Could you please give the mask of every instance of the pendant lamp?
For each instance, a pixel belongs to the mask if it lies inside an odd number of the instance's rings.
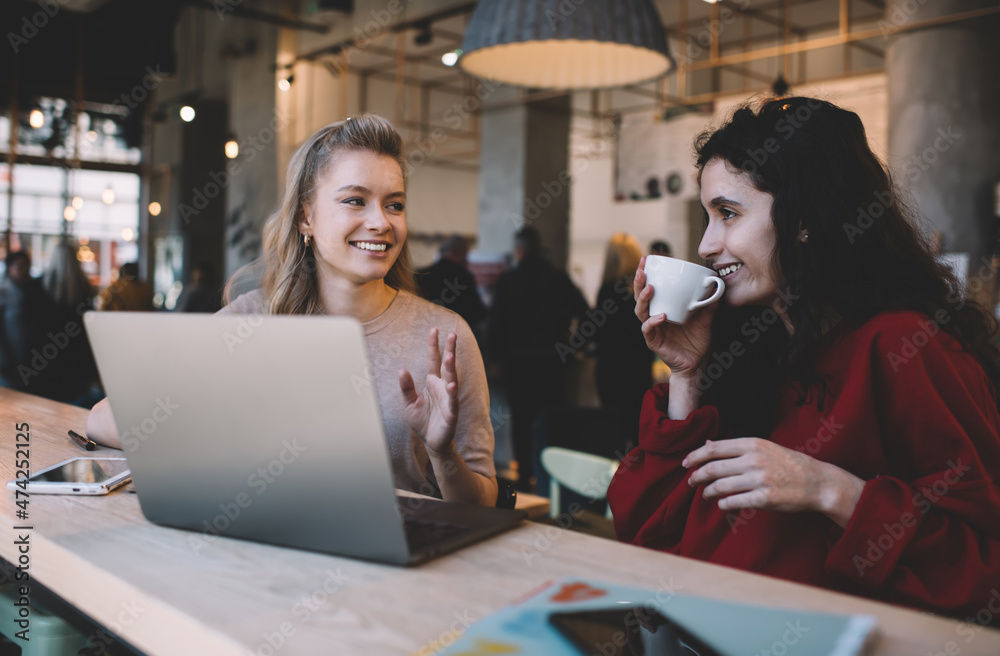
[[[464,38],[459,66],[469,74],[510,85],[542,89],[591,89],[626,85],[652,80],[673,71],[677,65],[670,54],[659,13],[651,0],[480,0],[470,20]]]

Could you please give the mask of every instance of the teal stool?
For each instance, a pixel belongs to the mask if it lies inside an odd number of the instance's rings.
[[[79,632],[58,616],[53,615],[35,601],[31,601],[30,608],[28,642],[17,638],[16,633],[23,630],[17,623],[20,618],[18,614],[18,606],[14,605],[19,596],[16,583],[7,583],[0,586],[0,633],[12,643],[20,647],[22,656],[76,656],[79,651],[86,646],[87,637]]]

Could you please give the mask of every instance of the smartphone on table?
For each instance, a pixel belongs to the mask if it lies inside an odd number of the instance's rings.
[[[27,477],[8,482],[7,487],[10,491],[20,490],[34,494],[104,495],[130,482],[131,474],[125,458],[95,457],[75,457],[36,472]]]
[[[550,615],[550,622],[561,633],[584,655],[600,654],[604,656],[722,656],[718,651],[710,647],[687,630],[653,609],[647,607],[623,606],[624,607],[560,613]]]

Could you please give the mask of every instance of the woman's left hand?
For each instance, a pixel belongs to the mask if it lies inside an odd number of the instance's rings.
[[[739,438],[707,443],[689,454],[681,464],[693,471],[689,479],[691,486],[705,485],[703,496],[707,499],[719,499],[718,507],[724,511],[754,508],[786,512],[817,511],[827,515],[842,527],[846,525],[860,497],[865,481],[840,468],[761,438]]]
[[[410,427],[432,453],[445,453],[453,443],[459,408],[455,355],[457,336],[454,332],[448,334],[443,359],[438,344],[438,328],[431,328],[428,338],[428,371],[424,392],[418,395],[411,374],[405,370],[399,371],[399,382],[405,405],[405,414]]]

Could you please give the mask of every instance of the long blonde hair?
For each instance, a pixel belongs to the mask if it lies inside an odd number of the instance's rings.
[[[42,279],[43,286],[56,303],[72,308],[76,308],[82,303],[89,303],[94,295],[94,291],[77,257],[78,247],[66,239],[62,239],[54,248]]]
[[[391,157],[400,165],[406,183],[406,169],[402,138],[388,120],[373,114],[365,114],[325,126],[312,135],[294,154],[288,165],[279,209],[269,217],[263,228],[263,251],[261,257],[264,270],[262,286],[269,314],[323,314],[317,280],[317,267],[312,248],[305,245],[298,229],[305,207],[312,202],[318,179],[339,153],[347,151],[366,151]],[[404,242],[397,258],[383,280],[394,289],[415,292],[415,286],[408,245]],[[234,274],[226,287],[224,298],[228,304],[233,284],[253,263]]]
[[[634,236],[624,232],[616,232],[609,240],[607,245],[604,269],[602,279],[602,285],[611,284],[626,278],[631,281],[642,257],[642,252],[638,242]]]

